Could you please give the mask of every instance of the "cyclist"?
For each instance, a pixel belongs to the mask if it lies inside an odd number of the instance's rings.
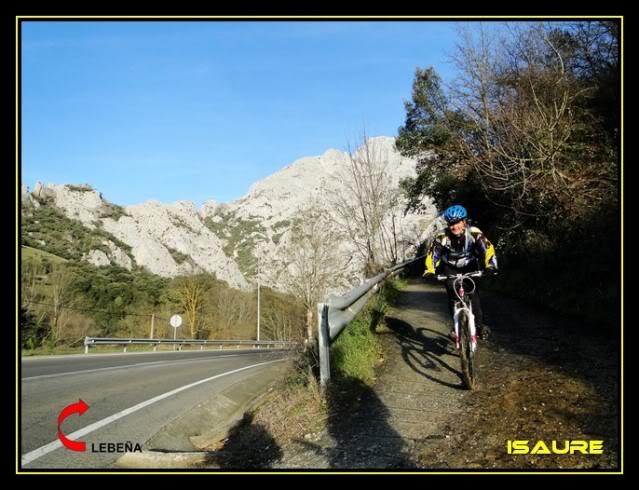
[[[426,278],[437,274],[452,275],[477,271],[482,269],[487,273],[496,273],[498,267],[494,247],[481,230],[469,224],[466,209],[460,205],[454,205],[445,210],[443,217],[447,224],[447,229],[436,235],[429,249],[426,259],[426,269],[423,275]],[[481,339],[486,339],[490,333],[488,327],[482,323],[483,317],[477,286],[471,297],[472,307],[478,334]],[[454,304],[457,297],[453,287],[454,279],[447,279],[446,284],[450,314],[452,318],[454,310]],[[454,329],[449,336],[454,337]],[[478,281],[474,279],[476,286]]]

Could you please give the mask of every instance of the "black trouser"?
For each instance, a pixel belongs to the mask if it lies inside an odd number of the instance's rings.
[[[475,323],[477,330],[482,326],[483,314],[479,294],[479,283],[478,278],[471,278],[475,284],[475,291],[470,295],[473,313],[475,317]],[[438,273],[448,275],[461,274],[478,271],[477,263],[474,262],[463,268],[456,268],[444,263],[438,268]],[[448,297],[449,311],[452,319],[454,315],[454,305],[458,298],[453,286],[454,282],[454,279],[448,279],[445,284]]]

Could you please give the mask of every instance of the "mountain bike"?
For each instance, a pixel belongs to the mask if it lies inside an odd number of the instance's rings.
[[[445,281],[449,279],[454,279],[453,285],[453,289],[457,297],[454,306],[453,323],[454,321],[454,341],[460,355],[463,378],[468,388],[472,390],[476,388],[476,379],[477,375],[475,363],[475,358],[477,350],[477,335],[475,325],[475,319],[472,309],[470,298],[475,290],[475,284],[472,278],[477,278],[483,275],[483,271],[477,271],[464,274],[448,275],[436,275],[438,281]]]

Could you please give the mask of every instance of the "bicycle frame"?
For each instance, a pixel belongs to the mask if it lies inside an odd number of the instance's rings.
[[[443,275],[436,276],[438,280],[442,280],[453,279],[453,289],[458,298],[454,303],[453,313],[455,344],[460,356],[462,371],[462,376],[468,388],[472,390],[476,387],[476,371],[474,363],[474,358],[477,347],[477,339],[474,314],[473,314],[471,301],[468,299],[470,295],[464,289],[464,280],[466,279],[471,283],[473,287],[470,294],[474,292],[475,288],[475,284],[471,277],[480,277],[484,274],[480,271],[463,274],[458,274],[449,276]],[[464,314],[467,318],[467,331],[462,325],[461,319]]]
[[[470,346],[473,353],[476,351],[477,345],[477,339],[475,323],[475,319],[470,301],[466,304],[463,300],[455,301],[453,320],[454,320],[455,342],[456,348],[460,350],[459,338],[460,340],[460,325],[459,318],[462,311],[466,311],[468,318],[468,322],[470,338]]]
[[[463,280],[468,279],[474,284],[471,277],[480,277],[484,274],[480,271],[470,273],[451,275],[452,276],[438,275],[437,279],[441,281],[453,278],[455,280],[453,288],[458,297],[458,301],[455,301],[453,313],[453,318],[455,337],[454,339],[457,350],[461,348],[459,341],[460,337],[460,323],[459,319],[462,311],[465,311],[468,317],[471,351],[474,353],[477,347],[477,335],[475,323],[475,317],[472,310],[472,304],[466,295],[463,286]]]

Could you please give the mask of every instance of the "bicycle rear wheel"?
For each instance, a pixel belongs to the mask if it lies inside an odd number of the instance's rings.
[[[468,389],[473,390],[476,388],[476,372],[474,358],[474,353],[471,348],[470,331],[468,317],[466,311],[461,311],[459,319],[460,343],[460,355],[463,378]]]

